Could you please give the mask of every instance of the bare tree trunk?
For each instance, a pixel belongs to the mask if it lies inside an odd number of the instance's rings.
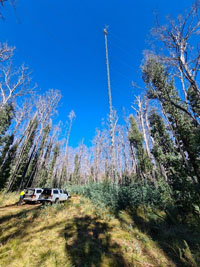
[[[144,140],[147,153],[148,156],[151,160],[151,155],[149,147],[149,143],[148,142],[146,133],[144,120],[143,113],[144,112],[148,113],[147,112],[146,108],[145,110],[144,108],[143,110],[142,103],[139,97],[137,98],[138,102],[139,112],[138,110],[140,121],[141,123],[143,136]]]
[[[73,120],[75,118],[75,114],[73,110],[72,110],[69,115],[68,117],[70,121],[70,122],[67,134],[66,142],[65,146],[65,150],[62,166],[59,178],[59,184],[62,184],[64,180],[67,180],[68,176],[68,147],[69,139],[71,131]],[[65,178],[64,176],[65,174]]]
[[[148,132],[151,139],[152,144],[154,147],[154,142],[155,144],[153,137],[151,136],[151,132],[149,124],[148,115],[148,103],[146,99],[145,104],[145,110],[144,114],[145,116],[145,120]],[[168,178],[164,167],[159,161],[158,163],[160,170],[160,171],[166,182],[168,181]],[[154,160],[156,161],[151,152],[151,157],[152,161]],[[154,169],[154,174],[156,170],[155,171],[155,166]]]
[[[10,180],[6,188],[6,193],[10,190],[15,180],[17,172],[19,168],[21,162],[21,158],[25,148],[32,134],[34,129],[33,125],[36,119],[36,113],[35,115],[28,127],[29,129],[28,134],[26,138],[25,142],[18,155],[17,160],[12,176],[11,175]]]

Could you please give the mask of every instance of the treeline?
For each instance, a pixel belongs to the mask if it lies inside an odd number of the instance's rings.
[[[68,145],[72,126],[75,115],[73,111],[69,114],[67,122],[56,125],[52,122],[61,96],[60,92],[52,89],[41,95],[36,95],[27,67],[22,66],[16,70],[11,63],[14,49],[3,43],[0,48],[0,77],[1,81],[0,96],[0,187],[7,192],[21,189],[30,186],[45,187],[49,186],[62,187],[71,184],[83,185],[105,181],[120,187],[138,185],[139,188],[153,188],[159,192],[160,196],[167,193],[167,199],[171,199],[176,206],[184,208],[184,211],[198,210],[200,198],[199,190],[200,178],[200,94],[199,81],[200,57],[198,45],[198,37],[200,33],[199,5],[200,1],[196,1],[187,14],[180,16],[175,20],[168,18],[167,25],[156,25],[152,32],[154,42],[154,50],[146,51],[141,69],[145,87],[141,96],[137,97],[133,106],[133,115],[124,115],[124,124],[119,126],[117,111],[109,115],[112,119],[110,127],[106,127],[102,130],[97,130],[91,147],[87,147],[82,143],[77,149],[73,149]],[[64,131],[66,136],[61,138]]]

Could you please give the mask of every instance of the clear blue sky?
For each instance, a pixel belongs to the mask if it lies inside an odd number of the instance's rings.
[[[161,19],[170,14],[174,16],[182,12],[194,2],[190,0],[145,0],[141,1],[131,0],[100,0],[75,0],[71,1],[61,0],[18,0],[17,7],[17,15],[6,3],[6,8],[3,12],[6,21],[0,21],[0,41],[16,46],[15,64],[26,63],[33,72],[32,77],[42,91],[52,88],[60,90],[63,96],[59,108],[59,119],[65,121],[72,108],[76,112],[76,117],[71,134],[70,145],[77,146],[84,137],[84,144],[89,145],[95,133],[95,128],[101,126],[101,119],[106,117],[108,110],[108,104],[104,38],[103,29],[105,25],[109,25],[108,35],[111,76],[111,84],[113,100],[113,105],[120,114],[123,106],[129,113],[131,104],[134,100],[134,95],[141,93],[130,86],[132,80],[142,85],[139,67],[141,63],[143,50],[149,47],[146,41],[150,30],[154,23],[154,10],[158,12]]]

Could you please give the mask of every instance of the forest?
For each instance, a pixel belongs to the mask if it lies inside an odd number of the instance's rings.
[[[59,117],[57,109],[62,97],[61,91],[52,89],[40,94],[32,80],[30,71],[25,65],[17,66],[14,59],[16,48],[6,43],[0,43],[0,189],[5,197],[11,192],[18,192],[24,188],[33,187],[44,188],[48,187],[68,189],[72,195],[82,196],[103,209],[108,209],[111,215],[118,217],[121,211],[127,211],[140,221],[136,214],[138,209],[142,209],[145,218],[150,218],[148,231],[158,231],[160,236],[166,234],[166,228],[175,227],[174,236],[180,236],[177,250],[182,261],[177,263],[177,266],[199,266],[200,258],[199,250],[200,246],[199,231],[200,205],[200,91],[199,82],[200,60],[199,40],[200,30],[200,1],[198,0],[183,15],[179,15],[175,18],[167,17],[167,23],[161,25],[156,17],[155,27],[151,31],[153,46],[149,46],[149,50],[145,50],[141,66],[141,78],[144,84],[140,95],[133,96],[132,106],[132,114],[119,114],[112,104],[112,100],[105,103],[110,111],[103,129],[97,129],[90,148],[82,142],[77,148],[70,147],[69,143],[76,115],[73,109],[68,115],[67,121],[58,121]],[[196,235],[196,239],[190,239],[192,235]],[[187,229],[179,232],[180,227]],[[166,240],[174,237],[167,235]],[[109,44],[109,30],[107,35]],[[63,128],[65,133],[63,138]]]

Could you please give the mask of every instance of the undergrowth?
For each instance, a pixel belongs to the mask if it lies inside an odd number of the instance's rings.
[[[198,267],[200,260],[200,234],[197,221],[191,214],[185,222],[180,218],[179,211],[174,207],[168,190],[164,191],[162,185],[153,192],[150,185],[142,188],[142,194],[141,189],[135,186],[119,187],[107,183],[101,184],[91,184],[87,186],[65,186],[72,196],[66,203],[51,205],[24,205],[20,206],[6,205],[14,203],[18,195],[7,195],[0,213],[1,228],[0,233],[0,266],[7,266],[85,266],[106,266],[189,266]],[[24,263],[16,265],[19,261]],[[151,197],[155,198],[153,202]]]
[[[169,188],[164,184],[160,182],[157,188],[152,184],[146,184],[142,185],[137,183],[126,186],[122,185],[114,185],[108,182],[103,182],[101,183],[93,183],[86,185],[65,185],[66,189],[72,194],[82,195],[88,198],[95,204],[104,208],[106,207],[114,214],[121,210],[124,210],[128,208],[137,209],[141,204],[147,206],[165,209],[167,206],[174,204],[170,194]]]
[[[111,214],[108,209],[103,209],[99,206],[93,204],[86,198],[74,195],[66,203],[51,205],[41,205],[3,206],[0,210],[0,221],[1,225],[0,232],[0,266],[4,267],[25,266],[64,266],[68,267],[77,266],[93,266],[97,267],[118,266],[175,266],[171,260],[167,258],[159,247],[155,243],[139,230],[129,224],[133,225],[132,220],[128,214],[121,212],[118,220]],[[146,243],[142,241],[147,239]],[[144,248],[147,251],[143,252]]]
[[[97,213],[105,218],[105,214],[108,214],[108,221],[113,216],[120,220],[121,220],[121,212],[124,211],[129,214],[132,219],[133,225],[131,224],[127,226],[127,230],[132,227],[136,227],[148,235],[151,239],[155,240],[167,255],[174,260],[178,266],[200,266],[200,233],[199,228],[200,226],[198,213],[196,214],[184,214],[184,211],[174,204],[169,188],[160,183],[157,188],[150,184],[143,185],[135,184],[127,186],[121,186],[115,185],[105,182],[102,183],[93,183],[86,185],[73,186],[65,185],[71,194],[81,195],[91,200],[96,209]]]

